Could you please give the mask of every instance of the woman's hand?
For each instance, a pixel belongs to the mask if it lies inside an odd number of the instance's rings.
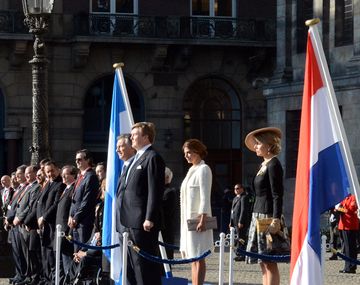
[[[281,228],[280,219],[276,218],[274,218],[268,228],[268,232],[272,233],[270,234],[275,234],[281,230]]]
[[[206,224],[205,220],[206,214],[204,214],[200,215],[200,217],[199,222],[196,228],[196,231],[199,232],[206,231]]]

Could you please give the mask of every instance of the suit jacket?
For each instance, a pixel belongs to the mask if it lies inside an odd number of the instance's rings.
[[[93,169],[88,169],[85,173],[83,178],[79,185],[75,186],[74,193],[72,199],[73,200],[70,209],[70,216],[75,219],[79,227],[86,226],[92,227],[94,222],[95,214],[95,208],[99,191],[99,182],[95,172]]]
[[[23,223],[30,210],[36,199],[37,194],[39,191],[41,186],[40,186],[36,180],[32,183],[33,184],[27,186],[24,191],[25,191],[24,194],[19,197],[16,212],[16,217],[18,217],[21,223]]]
[[[14,190],[11,186],[9,189],[9,193],[4,202],[2,198],[4,194],[5,188],[1,189],[0,194],[1,197],[0,202],[0,214],[3,214],[0,216],[6,216],[7,210],[7,208],[12,198],[13,192],[14,194]]]
[[[8,207],[6,215],[7,219],[10,224],[12,224],[16,214],[16,212],[18,205],[18,201],[26,187],[25,183],[24,185],[20,185],[14,193],[12,197],[12,199],[9,204]]]
[[[135,157],[133,157],[126,161],[128,162],[127,169],[124,171],[122,171],[118,180],[116,196],[116,231],[120,233],[122,233],[124,229],[124,227],[121,223],[120,218],[120,211],[123,197],[124,193],[125,186],[125,182],[127,171],[129,168],[134,158]]]
[[[239,223],[244,225],[245,229],[249,226],[251,213],[250,210],[250,206],[249,197],[245,191],[240,194],[240,196],[237,196],[233,199],[231,211],[230,222],[231,226],[235,227],[236,228],[237,227]]]
[[[129,172],[128,178],[125,183],[120,208],[120,220],[122,225],[129,228],[142,229],[144,221],[148,220],[154,223],[154,229],[159,229],[161,225],[161,206],[164,189],[165,173],[165,164],[161,156],[150,146],[141,156],[138,160],[133,163]]]
[[[56,224],[55,226],[56,216],[56,212],[58,203],[61,195],[66,185],[62,183],[62,180],[60,174],[55,180],[47,184],[43,190],[39,199],[38,199],[36,212],[37,214],[37,219],[43,216],[44,220],[44,226],[42,235],[43,241],[42,245],[51,247],[55,238]]]
[[[256,197],[253,212],[258,213],[268,214],[275,218],[280,218],[282,213],[283,199],[283,170],[280,162],[275,156],[266,164],[266,169],[263,173],[259,174],[254,178],[253,185]]]

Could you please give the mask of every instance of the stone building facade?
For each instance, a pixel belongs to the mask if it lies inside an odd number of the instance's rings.
[[[178,0],[175,6],[171,1],[143,0],[117,1],[113,0],[56,0],[49,27],[50,31],[45,38],[49,62],[48,90],[49,106],[49,132],[51,156],[61,163],[73,163],[75,150],[87,148],[94,153],[96,162],[106,159],[107,142],[114,71],[112,65],[117,62],[124,62],[123,70],[135,121],[153,121],[157,127],[156,147],[164,157],[167,165],[175,172],[174,180],[177,187],[184,176],[187,168],[184,161],[181,147],[185,139],[192,137],[201,139],[207,144],[209,152],[208,162],[213,169],[215,194],[221,195],[224,188],[239,181],[249,184],[259,161],[255,156],[244,149],[243,140],[248,131],[267,124],[267,103],[263,94],[263,85],[273,72],[275,60],[275,38],[276,0],[253,0],[251,6],[248,1],[238,0],[219,1],[215,0],[202,1]],[[0,90],[1,96],[0,145],[1,173],[8,173],[21,163],[29,163],[30,158],[32,107],[31,78],[31,68],[28,62],[33,54],[32,46],[33,38],[22,24],[23,18],[21,1],[3,0],[0,4]]]
[[[360,147],[357,143],[360,137],[358,126],[360,122],[360,99],[359,95],[360,83],[360,47],[359,43],[360,37],[359,29],[360,9],[360,1],[354,0],[323,0],[319,1],[307,0],[290,1],[284,0],[277,0],[277,45],[276,66],[273,76],[263,92],[267,102],[267,117],[269,125],[275,125],[281,128],[284,134],[283,147],[281,158],[285,170],[286,192],[286,201],[293,201],[293,196],[295,184],[296,162],[300,122],[305,62],[305,53],[307,29],[304,23],[306,19],[320,18],[321,22],[317,25],[322,38],[323,45],[344,125],[357,173],[360,174]],[[289,216],[291,216],[292,204],[285,208]]]

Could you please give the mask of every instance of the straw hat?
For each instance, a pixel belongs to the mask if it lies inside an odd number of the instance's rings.
[[[273,133],[274,136],[276,136],[281,139],[282,134],[280,129],[279,128],[271,127],[264,127],[266,128],[261,128],[253,131],[248,134],[245,139],[245,144],[249,150],[255,152],[254,146],[256,143],[255,136],[261,133],[267,133],[265,132]]]

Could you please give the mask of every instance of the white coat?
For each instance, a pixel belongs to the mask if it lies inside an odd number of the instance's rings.
[[[187,219],[195,218],[202,214],[206,214],[208,216],[212,216],[210,198],[211,194],[212,176],[212,172],[208,165],[207,166],[203,160],[197,165],[193,165],[189,170],[185,178],[182,183],[180,192],[181,214],[180,245],[180,250],[185,258],[190,258],[197,257],[213,247],[213,230],[207,230],[203,232],[192,231],[188,231],[187,224]]]

